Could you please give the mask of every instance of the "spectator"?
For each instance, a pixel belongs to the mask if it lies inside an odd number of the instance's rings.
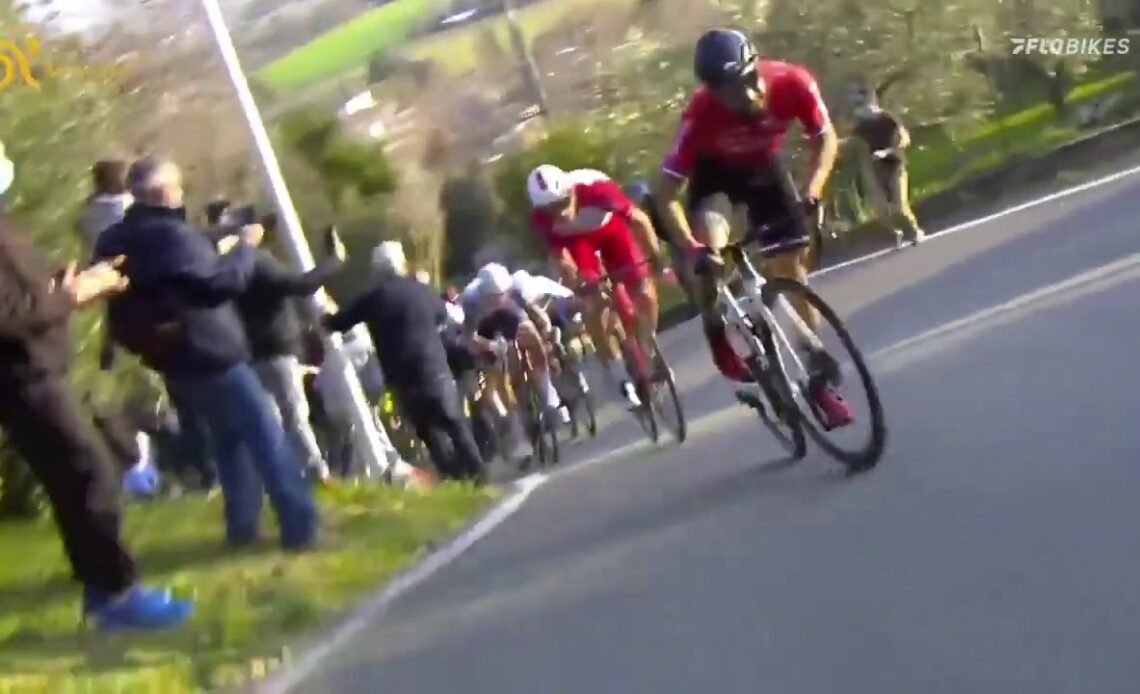
[[[902,246],[907,233],[895,226],[897,218],[901,218],[908,228],[912,244],[918,244],[926,237],[919,225],[909,202],[905,154],[910,142],[909,133],[896,116],[880,107],[874,91],[867,88],[858,88],[855,94],[856,109],[854,135],[868,146],[871,158],[864,161],[863,174],[870,197],[879,219],[893,230],[897,245]]]
[[[267,250],[259,247],[249,287],[235,301],[249,338],[254,368],[280,417],[306,470],[322,480],[329,478],[329,468],[319,447],[310,420],[310,413],[304,390],[299,358],[303,349],[300,323],[294,301],[295,297],[312,295],[343,265],[344,249],[331,226],[326,233],[327,256],[318,266],[306,273],[291,272]],[[274,233],[274,218],[268,218],[265,227],[269,234]]]
[[[103,160],[95,163],[92,170],[93,193],[89,196],[85,209],[77,223],[78,230],[85,238],[89,247],[93,247],[102,232],[122,219],[126,210],[134,201],[127,189],[126,180],[129,165],[123,160]]]
[[[284,548],[304,549],[315,540],[316,512],[310,489],[306,486],[280,423],[275,419],[249,361],[249,345],[232,300],[246,290],[255,265],[255,247],[262,233],[260,225],[246,226],[231,252],[220,256],[206,235],[185,222],[181,172],[173,163],[146,157],[132,164],[128,179],[136,201],[119,224],[103,233],[96,248],[97,257],[127,256],[124,272],[132,283],[128,291],[110,301],[109,322],[113,338],[164,376],[172,396],[182,397],[208,424],[223,495],[228,542],[239,546],[255,541],[264,487],[276,512]]]
[[[354,421],[351,395],[346,389],[342,379],[336,372],[337,362],[332,359],[324,359],[314,375],[313,386],[320,403],[330,461],[335,461],[339,474],[348,476],[353,466],[356,450],[354,446]],[[365,396],[373,406],[378,404],[384,393],[383,377],[378,366],[374,347],[365,326],[359,325],[343,333],[342,351],[351,367],[355,370]],[[335,302],[328,298],[328,307],[333,310],[337,309]]]
[[[99,263],[80,273],[73,264],[53,278],[44,259],[0,217],[0,394],[0,423],[8,442],[22,455],[45,490],[75,576],[84,588],[83,613],[103,629],[173,627],[190,617],[192,602],[173,599],[169,592],[138,587],[136,565],[120,540],[121,512],[119,481],[92,421],[69,384],[72,350],[67,323],[72,311],[125,288],[124,279],[110,263]],[[14,176],[14,168],[0,150],[0,199],[7,192]]]
[[[379,278],[375,286],[360,296],[342,311],[325,317],[324,324],[330,331],[345,332],[362,323],[366,324],[376,349],[385,382],[394,390],[405,413],[428,450],[438,470],[444,477],[482,481],[485,476],[484,462],[462,409],[457,388],[451,374],[440,332],[447,318],[443,301],[432,289],[408,275],[402,246],[397,242],[384,242],[374,250],[373,261]]]

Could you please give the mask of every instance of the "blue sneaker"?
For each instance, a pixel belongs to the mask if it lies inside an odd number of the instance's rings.
[[[193,601],[174,599],[169,590],[150,589],[135,586],[128,590],[125,595],[115,597],[96,591],[87,591],[84,598],[84,610],[87,617],[92,618],[99,629],[108,631],[131,629],[156,629],[176,627],[189,619],[193,611]]]

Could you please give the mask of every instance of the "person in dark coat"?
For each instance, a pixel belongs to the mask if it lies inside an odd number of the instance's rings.
[[[302,550],[315,542],[317,514],[311,490],[305,482],[282,427],[272,411],[250,363],[250,351],[244,328],[232,301],[249,287],[261,234],[260,224],[247,226],[230,252],[220,256],[210,238],[186,222],[180,170],[171,162],[146,157],[134,163],[128,176],[135,202],[121,222],[102,233],[96,248],[96,257],[127,256],[123,270],[132,286],[109,302],[108,321],[112,337],[164,377],[171,394],[185,400],[208,424],[224,500],[227,540],[236,545],[252,544],[257,536],[264,488],[276,513],[283,547]]]
[[[83,613],[103,629],[172,627],[189,619],[193,603],[172,598],[170,592],[137,586],[137,567],[121,540],[121,504],[118,475],[114,473],[109,454],[70,383],[73,349],[67,325],[73,311],[126,288],[125,280],[115,266],[119,260],[97,264],[78,272],[74,264],[55,274],[29,241],[0,213],[0,394],[0,425],[8,443],[21,455],[45,490],[76,580],[83,584]],[[12,165],[0,149],[0,198],[12,182]]]
[[[327,315],[323,321],[326,328],[335,332],[346,332],[362,322],[368,327],[386,383],[394,391],[399,402],[430,454],[441,475],[448,478],[480,482],[485,479],[485,464],[462,408],[459,392],[451,372],[440,331],[446,322],[446,309],[440,296],[428,286],[408,276],[402,246],[395,242],[385,242],[376,249],[372,260],[379,279],[374,286],[336,314]]]

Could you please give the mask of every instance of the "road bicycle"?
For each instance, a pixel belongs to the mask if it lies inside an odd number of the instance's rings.
[[[879,461],[885,448],[887,433],[883,409],[876,385],[861,352],[837,313],[811,288],[796,280],[785,278],[765,279],[752,263],[747,249],[760,245],[758,240],[771,225],[761,225],[739,242],[729,244],[720,251],[727,264],[717,279],[717,311],[727,328],[730,340],[744,359],[752,378],[759,386],[766,403],[741,391],[736,395],[740,401],[756,410],[762,421],[794,459],[802,459],[807,451],[805,432],[825,451],[852,471],[863,471],[874,467]],[[855,448],[849,449],[832,442],[827,435],[831,430],[813,395],[816,389],[828,383],[837,386],[844,382],[842,364],[849,364],[866,396],[867,412],[857,414],[857,418],[869,417],[870,424],[868,436]],[[792,306],[801,302],[811,306],[836,335],[847,357],[822,373],[810,374],[793,345],[805,341],[822,348],[818,334],[809,328]],[[802,341],[792,343],[781,322],[791,325]]]
[[[516,390],[522,408],[524,428],[534,451],[534,457],[541,467],[552,465],[560,462],[560,452],[558,436],[558,425],[549,409],[545,407],[546,400],[537,382],[530,376],[531,372],[530,364],[525,352],[519,349],[516,341],[507,341],[503,336],[497,336],[494,342],[493,353],[497,355],[495,367],[509,382],[511,370],[520,373],[520,387]],[[523,459],[522,464],[523,469],[529,468],[530,459]]]
[[[638,319],[633,303],[621,281],[626,274],[648,263],[644,261],[599,277],[596,281],[583,283],[576,292],[582,294],[599,293],[610,310],[616,310],[623,326],[625,335],[621,342],[621,349],[628,375],[641,404],[632,411],[642,427],[653,443],[659,442],[661,426],[665,427],[679,443],[687,438],[687,424],[673,372],[666,359],[655,336],[648,333]]]

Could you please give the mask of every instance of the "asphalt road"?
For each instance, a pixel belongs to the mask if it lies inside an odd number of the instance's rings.
[[[574,468],[539,488],[519,512],[460,558],[400,599],[382,620],[365,630],[296,688],[305,692],[518,694],[869,693],[1133,692],[1140,680],[1140,541],[1139,386],[1133,362],[1140,340],[1139,176],[1130,178],[816,279],[815,286],[839,309],[872,360],[889,418],[891,442],[878,470],[851,479],[816,451],[794,466],[781,463],[781,452],[713,374],[693,324],[665,336],[694,428],[689,442]],[[622,420],[573,453],[579,459],[638,439],[632,423]],[[915,340],[910,338],[1096,269],[1087,279]]]

